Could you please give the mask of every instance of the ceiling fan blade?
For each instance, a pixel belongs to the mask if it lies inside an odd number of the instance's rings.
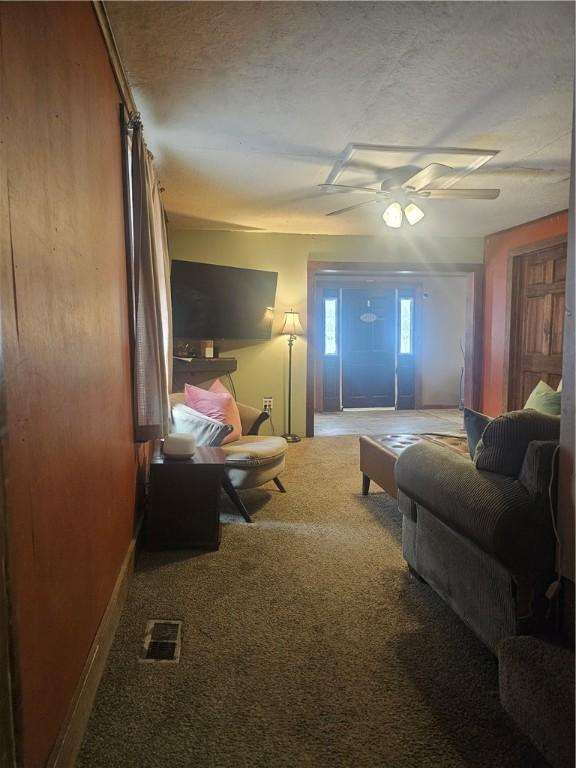
[[[500,193],[500,189],[462,189],[449,188],[445,189],[436,189],[422,190],[416,193],[416,197],[431,199],[468,199],[489,200],[496,199]]]
[[[354,205],[350,206],[327,213],[326,216],[332,216],[339,215],[367,204],[371,204],[377,202],[376,200],[370,200]]]
[[[318,187],[325,189],[329,189],[339,191],[363,191],[370,192],[374,194],[381,194],[381,190],[376,189],[371,187],[363,187],[347,185],[329,184],[319,184]]]
[[[401,186],[408,191],[418,191],[427,187],[431,182],[453,170],[450,166],[438,163],[431,163],[405,181]]]

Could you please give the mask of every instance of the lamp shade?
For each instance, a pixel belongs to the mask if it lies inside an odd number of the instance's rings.
[[[281,334],[298,336],[299,335],[303,335],[304,333],[300,320],[299,313],[292,310],[285,312],[284,321]]]

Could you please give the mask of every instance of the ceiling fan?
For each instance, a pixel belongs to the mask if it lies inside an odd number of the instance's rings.
[[[359,207],[386,199],[397,198],[408,203],[404,208],[404,214],[409,224],[415,224],[423,218],[424,212],[412,201],[420,199],[460,199],[491,200],[499,197],[500,189],[468,189],[445,187],[429,187],[435,180],[453,173],[454,169],[447,165],[439,163],[432,163],[417,171],[413,166],[405,166],[390,171],[388,176],[381,181],[378,189],[373,187],[336,184],[319,184],[320,188],[341,192],[357,192],[370,193],[375,196],[373,200],[369,200],[327,213],[327,216],[340,215]],[[384,222],[389,226],[397,228],[401,226],[403,214],[401,203],[396,199],[383,213]]]

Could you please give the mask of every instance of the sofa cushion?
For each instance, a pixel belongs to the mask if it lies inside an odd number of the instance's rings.
[[[503,565],[518,574],[546,571],[554,566],[554,542],[550,519],[547,508],[535,500],[517,479],[478,470],[468,458],[423,442],[407,448],[398,458],[395,470],[397,484],[400,490],[452,529],[475,543],[478,547],[492,556]]]
[[[476,448],[474,460],[477,469],[496,473],[517,478],[520,472],[528,444],[534,440],[549,441],[559,440],[560,421],[559,417],[543,414],[533,410],[523,410],[510,412],[494,418],[486,427]]]
[[[241,438],[233,443],[221,446],[226,455],[226,464],[232,464],[236,466],[259,466],[275,462],[283,456],[287,449],[287,444],[285,438],[274,436],[245,436]]]
[[[485,428],[492,419],[486,415],[464,407],[464,427],[467,435],[468,447],[471,458],[474,458],[475,450]]]
[[[524,407],[526,409],[532,409],[550,415],[560,415],[561,411],[561,400],[562,394],[561,390],[555,390],[543,381],[540,380],[529,396]]]
[[[533,498],[540,503],[548,505],[550,501],[550,482],[555,470],[553,466],[557,456],[558,442],[532,441],[528,446],[519,476],[519,480]],[[557,490],[557,484],[553,484],[552,491],[554,500]]]

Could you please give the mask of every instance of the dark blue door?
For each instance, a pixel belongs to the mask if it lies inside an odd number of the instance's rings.
[[[342,289],[342,325],[341,332],[342,354],[342,404],[344,408],[381,407],[394,407],[396,400],[395,372],[396,346],[396,291],[392,288],[371,291],[364,289]]]

